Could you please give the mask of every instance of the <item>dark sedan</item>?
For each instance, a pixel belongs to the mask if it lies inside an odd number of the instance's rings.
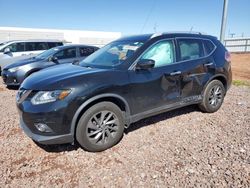
[[[30,75],[42,69],[60,64],[71,63],[77,64],[86,57],[95,52],[98,48],[94,46],[78,45],[67,45],[65,46],[55,47],[40,54],[35,57],[22,60],[16,62],[12,64],[5,67],[4,68],[2,74],[3,79],[4,83],[8,86],[19,86],[23,81],[26,78]]]

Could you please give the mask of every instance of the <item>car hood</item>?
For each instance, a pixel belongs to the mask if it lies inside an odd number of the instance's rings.
[[[22,88],[32,90],[49,90],[62,89],[74,87],[74,86],[87,80],[88,75],[101,72],[106,71],[105,69],[92,68],[82,67],[78,65],[68,64],[63,64],[61,65],[55,66],[45,69],[42,70],[33,74],[26,79],[25,79],[20,88]]]
[[[26,59],[18,60],[15,62],[5,67],[4,68],[4,69],[8,69],[21,66],[32,63],[46,61],[43,59],[29,58]]]

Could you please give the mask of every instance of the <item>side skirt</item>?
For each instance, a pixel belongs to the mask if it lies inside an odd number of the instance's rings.
[[[131,123],[133,123],[145,118],[160,114],[164,112],[170,111],[176,109],[186,106],[194,104],[197,104],[201,102],[202,100],[202,96],[200,95],[196,95],[198,96],[187,97],[178,102],[167,105],[150,110],[140,113],[130,116],[130,124],[125,128],[128,128],[129,127]]]

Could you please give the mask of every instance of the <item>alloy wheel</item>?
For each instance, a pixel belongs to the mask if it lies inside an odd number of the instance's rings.
[[[109,111],[105,110],[107,111],[101,111],[93,115],[90,119],[87,125],[87,130],[86,128],[87,133],[87,137],[89,141],[93,144],[98,145],[102,145],[107,144],[112,141],[112,139],[116,136],[119,126],[119,122],[117,117],[113,112]]]
[[[216,107],[221,104],[223,98],[222,94],[223,96],[223,91],[221,87],[222,86],[216,85],[215,86],[211,88],[209,97],[208,101],[209,99],[209,103],[212,107],[216,108]]]

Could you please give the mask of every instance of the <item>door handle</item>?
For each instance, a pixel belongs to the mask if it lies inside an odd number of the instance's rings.
[[[179,75],[181,74],[181,71],[176,71],[169,74],[172,76],[177,75]]]
[[[204,66],[212,66],[213,65],[212,61],[211,63],[205,63]]]

